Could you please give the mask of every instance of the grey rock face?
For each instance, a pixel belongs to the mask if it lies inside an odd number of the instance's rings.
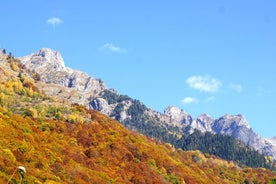
[[[169,106],[164,110],[164,114],[170,117],[171,120],[176,121],[181,123],[179,124],[189,125],[192,121],[192,117],[188,113],[183,110],[178,108],[178,107],[173,106]]]
[[[18,58],[22,61],[23,65],[24,64],[31,70],[33,70],[37,72],[37,73],[46,74],[50,73],[52,71],[66,71],[66,67],[65,66],[64,61],[60,53],[56,51],[54,51],[48,48],[44,48],[30,55]]]
[[[263,148],[263,152],[268,155],[272,155],[275,160],[276,160],[276,137],[271,137],[273,138],[266,138],[265,141],[265,145],[267,145]]]
[[[213,126],[213,130],[216,132],[226,133],[225,134],[231,133],[231,131],[239,127],[244,127],[248,129],[250,129],[250,127],[247,121],[244,116],[240,115],[229,115],[227,114],[216,120]]]
[[[95,109],[106,115],[109,115],[110,113],[110,109],[106,100],[102,98],[97,98],[93,100],[89,103],[90,108]]]
[[[206,124],[206,127],[211,128],[215,120],[214,120],[212,116],[206,113],[199,115],[197,118],[198,121],[203,122]]]
[[[187,126],[189,126],[192,128],[189,132],[189,133],[193,133],[194,131],[194,129],[200,130],[201,132],[212,131],[211,127],[214,121],[212,117],[211,116],[207,114],[203,114],[198,117],[199,118],[193,119],[192,116],[185,111],[174,106],[169,106],[164,110],[164,114],[170,117],[171,121],[175,121],[178,122],[181,126],[183,128]]]
[[[213,125],[212,130],[216,133],[218,133],[232,136],[240,140],[246,144],[254,147],[258,150],[262,149],[263,146],[264,148],[264,140],[251,129],[247,121],[244,116],[240,115],[224,115],[224,116],[215,121]]]
[[[204,113],[206,114],[202,114],[198,116],[196,120],[194,120],[194,127],[192,127],[201,131],[201,132],[205,132],[207,131],[212,132],[212,127],[215,120],[211,117],[211,115]]]
[[[30,70],[37,72],[41,77],[41,81],[48,84],[55,84],[59,85],[63,87],[75,89],[76,91],[72,94],[65,95],[61,91],[60,96],[64,96],[64,98],[68,98],[72,103],[78,103],[83,105],[88,106],[88,103],[84,102],[90,98],[95,96],[107,88],[104,82],[100,79],[96,79],[90,76],[86,73],[76,70],[74,70],[65,66],[64,61],[60,53],[56,51],[46,48],[44,48],[30,55],[21,57],[19,58],[24,65]],[[60,88],[57,86],[50,86],[52,87],[51,91],[45,88],[44,91],[47,95],[58,95],[50,92],[59,90],[62,91],[66,91],[61,89],[52,89],[55,88]]]

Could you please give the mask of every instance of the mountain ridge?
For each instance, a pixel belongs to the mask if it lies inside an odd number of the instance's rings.
[[[0,183],[77,183],[81,184],[90,183],[204,183],[266,183],[274,181],[276,173],[268,169],[262,168],[251,168],[244,166],[240,167],[234,161],[226,161],[209,154],[204,154],[197,150],[193,151],[184,151],[180,149],[175,149],[172,145],[152,139],[134,131],[129,130],[116,121],[94,110],[90,110],[77,104],[66,103],[53,96],[46,96],[37,85],[40,85],[39,76],[26,68],[17,59],[2,57],[0,52],[0,69],[0,162]],[[143,106],[136,101],[132,101],[135,105],[130,108],[139,107],[143,111]],[[125,96],[117,96],[117,101],[130,99]],[[24,174],[20,171],[24,167]],[[31,76],[36,76],[34,80]]]
[[[272,155],[276,159],[276,143],[270,139],[266,139],[262,138],[252,130],[244,116],[240,115],[225,115],[217,119],[213,119],[210,115],[206,114],[199,115],[197,118],[192,118],[192,116],[183,110],[173,106],[169,106],[164,111],[164,113],[160,113],[152,109],[141,106],[130,98],[124,98],[120,99],[122,95],[120,95],[113,89],[108,89],[101,79],[96,79],[83,72],[65,67],[64,61],[59,53],[50,49],[45,48],[30,55],[18,58],[26,65],[26,67],[40,74],[43,82],[53,84],[50,88],[48,87],[43,91],[49,95],[56,95],[73,103],[78,103],[92,109],[98,110],[107,115],[124,123],[126,126],[133,127],[133,124],[129,123],[136,114],[127,113],[133,108],[138,109],[142,113],[146,114],[149,118],[157,118],[161,127],[166,126],[170,126],[177,127],[179,132],[176,133],[172,131],[170,133],[179,136],[185,127],[190,126],[189,134],[191,133],[196,129],[202,132],[209,132],[223,134],[232,136],[251,146],[267,155]],[[69,93],[60,87],[61,86],[71,90],[73,90]],[[50,69],[56,67],[54,72]],[[50,64],[46,65],[45,66],[45,62]]]

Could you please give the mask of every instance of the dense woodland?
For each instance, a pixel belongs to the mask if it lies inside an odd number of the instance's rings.
[[[19,183],[20,177],[17,171],[17,166],[23,166],[27,169],[22,183],[151,183],[268,183],[275,183],[276,173],[266,168],[253,168],[238,165],[232,161],[226,161],[207,153],[203,153],[198,150],[190,151],[183,151],[189,144],[184,144],[180,141],[174,142],[175,137],[163,131],[165,127],[160,127],[160,133],[156,129],[153,122],[135,111],[141,112],[145,110],[143,105],[139,101],[135,101],[129,111],[132,116],[137,116],[134,122],[126,122],[126,125],[134,126],[134,123],[139,124],[141,132],[148,133],[148,137],[127,129],[117,121],[94,111],[89,110],[77,104],[68,104],[59,101],[54,97],[48,97],[41,93],[35,86],[36,82],[33,77],[37,74],[27,73],[16,59],[4,57],[4,64],[0,62],[0,183]],[[179,146],[178,150],[169,143],[161,143],[152,137],[160,138],[164,135],[163,139],[174,143]],[[190,146],[201,145],[199,138],[198,143],[193,142]],[[187,137],[182,141],[188,141]]]
[[[192,134],[184,136],[180,139],[175,144],[177,148],[181,148],[184,150],[199,150],[205,153],[217,155],[226,160],[231,160],[235,161],[240,165],[246,165],[252,167],[263,167],[276,170],[272,162],[269,162],[268,158],[264,156],[257,151],[243,144],[242,142],[238,141],[232,137],[218,134],[213,134],[209,132],[203,133],[197,130]]]

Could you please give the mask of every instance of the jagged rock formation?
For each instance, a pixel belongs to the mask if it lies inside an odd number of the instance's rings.
[[[206,132],[206,131],[219,134],[229,135],[235,138],[240,140],[247,145],[253,147],[258,150],[267,155],[271,155],[276,159],[276,138],[266,139],[263,138],[254,132],[247,121],[243,115],[229,115],[227,114],[215,120],[210,115],[206,114],[202,114],[198,116],[198,117],[194,119],[188,114],[184,111],[176,107],[169,106],[164,112],[164,114],[168,115],[171,119],[175,119],[179,122],[185,122],[181,125],[187,126],[189,125],[192,129],[188,133],[192,133],[194,128],[202,132]]]
[[[169,106],[164,110],[164,114],[170,117],[171,120],[174,121],[180,122],[181,125],[186,125],[191,123],[192,122],[192,118],[191,115],[190,115],[185,111],[174,106]]]
[[[265,139],[265,144],[266,146],[262,149],[263,153],[267,154],[268,155],[272,155],[275,160],[276,160],[276,137],[272,137],[274,138],[265,138],[264,141]]]
[[[206,131],[210,131],[210,132],[212,131],[212,127],[214,123],[215,120],[214,120],[212,116],[206,113],[199,115],[196,120],[196,122],[202,126],[203,130],[203,132]],[[196,128],[195,126],[194,128]]]
[[[54,95],[60,96],[68,100],[73,103],[85,104],[91,97],[95,96],[107,88],[104,82],[100,79],[96,79],[90,76],[86,73],[66,67],[63,59],[60,53],[52,50],[48,48],[44,48],[30,55],[19,58],[26,67],[30,70],[36,72],[40,74],[42,83],[41,87],[46,94],[51,96]],[[46,86],[45,84],[51,84]]]
[[[143,120],[148,119],[148,123],[153,123],[153,126],[159,126],[167,130],[170,135],[177,134],[178,137],[180,131],[184,132],[185,128],[189,127],[189,133],[192,133],[196,129],[202,132],[209,132],[228,135],[232,136],[251,146],[267,155],[272,155],[276,160],[276,138],[270,139],[264,139],[254,132],[250,127],[244,116],[240,115],[225,115],[217,119],[212,118],[209,114],[202,114],[195,118],[183,110],[171,105],[165,109],[163,113],[157,112],[138,103],[134,100],[125,95],[120,95],[113,89],[108,89],[105,84],[101,79],[96,79],[81,71],[71,69],[65,66],[63,59],[60,53],[47,48],[45,48],[30,55],[19,58],[28,69],[36,72],[41,75],[41,81],[37,84],[48,96],[56,96],[61,99],[66,100],[72,103],[76,103],[81,104],[89,108],[97,110],[111,117],[120,121],[128,127],[136,127],[132,124]],[[137,117],[135,113],[136,111],[143,115]]]

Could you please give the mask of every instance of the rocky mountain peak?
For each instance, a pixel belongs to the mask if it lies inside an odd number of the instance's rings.
[[[164,111],[164,113],[173,118],[174,118],[180,115],[181,113],[181,109],[177,108],[179,107],[173,106],[168,106]]]
[[[250,130],[250,127],[244,116],[240,115],[231,115],[227,114],[223,116],[216,120],[215,121],[212,128],[214,132],[219,133],[225,134],[232,135],[236,132],[240,132],[242,130],[246,130],[246,131]]]
[[[24,64],[30,69],[35,71],[39,73],[46,72],[50,70],[61,71],[66,71],[66,67],[64,63],[64,61],[60,53],[57,51],[47,48],[42,48],[42,49],[30,55],[29,55],[19,58],[22,62]]]
[[[210,125],[213,124],[214,120],[212,116],[210,114],[205,113],[201,114],[196,118],[202,122],[204,122]]]
[[[214,120],[212,116],[206,113],[202,114],[200,114],[197,118],[192,121],[191,126],[192,128],[200,130],[201,132],[210,131],[211,133],[212,129],[212,126],[215,120]]]
[[[164,114],[170,117],[170,119],[174,120],[181,121],[188,116],[190,115],[185,111],[184,110],[179,108],[175,106],[169,106],[164,110]]]
[[[69,99],[70,102],[74,103],[78,103],[84,105],[88,107],[89,103],[89,99],[98,94],[107,88],[105,84],[101,79],[97,79],[91,76],[84,72],[77,70],[72,69],[65,66],[63,58],[59,52],[48,48],[43,48],[36,52],[29,55],[18,58],[28,69],[37,72],[41,77],[41,81],[47,84],[56,84],[45,87],[43,87],[43,90],[48,96],[57,95],[61,96],[65,99]]]
[[[42,49],[36,52],[35,54],[36,56],[40,56],[47,59],[47,60],[51,60],[63,62],[61,64],[65,66],[64,63],[63,59],[61,55],[58,51],[53,50],[49,48],[42,48]]]
[[[220,118],[224,123],[230,125],[228,124],[235,123],[236,125],[237,126],[241,126],[239,127],[243,126],[249,129],[250,129],[250,125],[249,124],[244,116],[240,114],[236,115],[232,115],[226,114]]]

